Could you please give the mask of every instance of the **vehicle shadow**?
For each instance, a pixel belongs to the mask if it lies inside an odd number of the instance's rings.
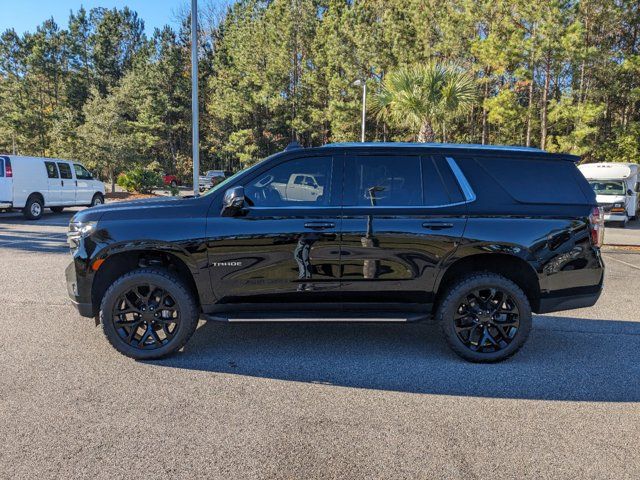
[[[70,219],[79,211],[77,210],[65,210],[60,213],[56,213],[46,210],[40,220],[28,220],[20,213],[15,212],[9,213],[0,213],[0,226],[5,225],[21,225],[37,227],[40,226],[68,226]]]
[[[67,227],[70,219],[75,212],[65,212],[58,214],[53,214],[38,221],[29,221],[20,216],[0,217],[0,249],[5,250],[22,251],[42,253],[68,253],[68,247],[66,241],[66,228],[62,231],[55,228],[51,229],[47,227]]]
[[[182,352],[170,358],[151,363],[167,367],[233,374],[289,381],[317,383],[346,387],[429,394],[500,398],[535,399],[570,401],[640,402],[640,370],[638,353],[640,349],[640,323],[545,316],[537,316],[528,342],[523,350],[507,361],[496,364],[474,364],[463,361],[451,353],[435,324],[229,324],[210,321],[202,325]]]

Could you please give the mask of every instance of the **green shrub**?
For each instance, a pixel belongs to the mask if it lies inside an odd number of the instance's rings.
[[[162,184],[162,177],[156,172],[140,167],[136,167],[125,173],[121,173],[118,177],[117,184],[128,192],[143,193],[151,193],[156,188],[160,187]]]

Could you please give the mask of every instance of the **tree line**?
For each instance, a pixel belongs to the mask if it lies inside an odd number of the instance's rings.
[[[360,139],[362,81],[367,83],[368,99],[366,138],[371,141],[429,140],[472,143],[525,145],[580,155],[587,161],[640,161],[640,4],[633,0],[372,0],[238,0],[221,8],[203,5],[199,41],[201,159],[204,167],[235,170],[283,149],[293,139],[305,146]],[[131,9],[81,8],[70,14],[67,28],[61,28],[50,18],[31,33],[18,34],[11,28],[0,35],[0,152],[80,159],[106,179],[137,165],[155,164],[164,171],[189,177],[191,166],[190,27],[187,13],[177,29],[167,26],[145,35],[144,21]],[[454,95],[449,77],[463,87],[463,98]],[[441,72],[438,95],[432,87],[436,73]]]

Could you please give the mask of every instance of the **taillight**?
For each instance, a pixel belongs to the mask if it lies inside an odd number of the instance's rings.
[[[9,158],[5,158],[5,176],[8,177],[12,177],[12,169],[11,162]]]
[[[589,219],[589,224],[591,236],[592,244],[597,247],[601,247],[603,245],[604,235],[604,216],[603,211],[601,207],[594,207],[591,212]]]

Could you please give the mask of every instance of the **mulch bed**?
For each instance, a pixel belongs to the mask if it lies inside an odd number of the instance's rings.
[[[116,192],[112,193],[110,192],[105,194],[105,198],[110,201],[124,201],[140,199],[157,197],[160,195],[152,194],[144,194],[124,192]]]

